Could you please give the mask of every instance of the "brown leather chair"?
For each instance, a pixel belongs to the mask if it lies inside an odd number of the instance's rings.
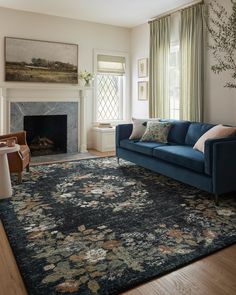
[[[30,150],[27,144],[26,139],[26,132],[24,131],[20,131],[20,132],[8,134],[0,136],[0,141],[4,141],[10,138],[14,138],[16,141],[16,143],[20,145],[20,149],[18,152],[10,153],[7,155],[9,164],[10,173],[17,173],[18,175],[18,182],[21,183],[22,181],[22,173],[25,168],[29,173],[29,167],[31,155],[30,157]]]

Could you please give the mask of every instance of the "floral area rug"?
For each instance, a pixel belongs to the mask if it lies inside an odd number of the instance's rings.
[[[93,159],[32,167],[30,174],[25,174],[23,184],[14,186],[13,198],[0,201],[0,215],[29,294],[77,294],[81,295],[98,294],[116,294],[198,259],[235,242],[236,238],[236,199],[234,194],[220,199],[220,206],[216,208],[213,196],[125,161],[118,166],[114,157]]]

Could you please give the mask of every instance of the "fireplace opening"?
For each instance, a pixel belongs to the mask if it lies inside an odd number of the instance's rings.
[[[27,142],[31,151],[31,155],[34,156],[50,155],[54,154],[67,153],[67,115],[41,115],[39,116],[24,116],[24,129],[27,135]]]

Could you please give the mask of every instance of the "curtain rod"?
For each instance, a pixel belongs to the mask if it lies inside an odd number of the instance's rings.
[[[179,6],[179,7],[161,14],[160,15],[150,19],[148,22],[149,23],[150,23],[157,20],[170,15],[175,13],[179,11],[181,11],[195,5],[202,3],[204,3],[204,0],[196,0],[193,2],[185,5]]]

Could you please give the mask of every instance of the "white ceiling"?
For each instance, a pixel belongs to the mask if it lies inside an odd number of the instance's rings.
[[[131,28],[144,23],[149,19],[165,12],[186,4],[193,2],[193,0],[0,0],[0,7],[4,7],[26,11],[58,16],[94,22]]]

